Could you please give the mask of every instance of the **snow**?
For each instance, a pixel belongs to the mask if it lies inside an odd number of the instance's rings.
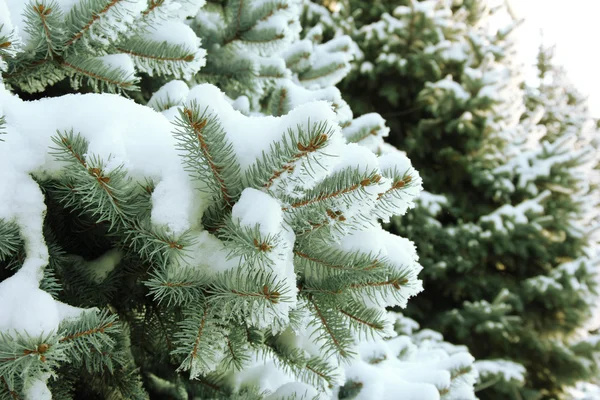
[[[524,383],[526,371],[525,367],[518,363],[508,360],[496,359],[494,360],[481,360],[475,361],[474,366],[478,372],[480,382],[484,383],[492,379],[497,379],[499,378],[506,382],[517,382]]]
[[[206,50],[201,47],[201,41],[190,27],[183,22],[178,20],[166,20],[160,19],[148,29],[148,32],[143,32],[142,37],[160,43],[167,43],[171,45],[177,45],[184,49],[188,52],[193,53],[193,59],[179,62],[176,63],[177,67],[171,67],[169,63],[157,63],[144,57],[139,57],[133,56],[140,71],[147,72],[151,77],[156,70],[166,75],[174,74],[177,77],[182,77],[189,81],[206,63]]]
[[[286,106],[282,115],[303,104],[310,102],[319,100],[326,101],[331,105],[337,116],[337,120],[341,125],[347,121],[352,120],[352,112],[347,103],[343,100],[340,92],[337,88],[332,86],[314,90],[310,90],[298,85],[289,79],[283,79],[278,82],[278,88],[285,90],[285,98]]]
[[[133,61],[129,55],[125,54],[112,54],[99,57],[100,60],[106,65],[113,68],[121,70],[127,74],[128,79],[131,79],[135,74],[135,67]]]
[[[182,105],[189,94],[189,90],[188,86],[184,81],[178,80],[172,80],[159,88],[151,97],[147,105],[157,111],[162,111],[172,107]]]
[[[21,332],[25,332],[31,336],[38,336],[44,333],[56,332],[60,321],[57,307],[54,300],[51,295],[37,287],[37,281],[27,274],[28,271],[24,267],[14,275],[0,282],[0,303],[2,306],[0,309],[0,332],[10,334],[14,331]]]
[[[551,195],[550,190],[545,190],[536,197],[531,199],[525,200],[521,203],[515,206],[508,204],[503,205],[492,213],[481,217],[480,222],[489,222],[493,224],[495,230],[499,232],[506,232],[513,229],[515,224],[526,224],[530,221],[527,215],[528,213],[539,214],[543,212],[544,208],[541,203]]]
[[[368,149],[355,143],[350,143],[343,147],[342,153],[331,171],[332,174],[345,170],[348,168],[355,168],[360,173],[366,174],[379,169],[378,159],[374,153]]]
[[[367,148],[376,154],[380,150],[383,144],[383,138],[388,136],[390,129],[386,126],[385,121],[378,113],[368,113],[352,120],[349,125],[343,129],[343,133],[348,141],[359,143],[362,146]]]
[[[342,238],[339,245],[340,249],[350,252],[358,251],[367,254],[375,254],[380,259],[391,263],[396,271],[406,273],[406,283],[398,290],[386,292],[379,292],[373,296],[364,296],[361,301],[378,306],[393,306],[406,307],[407,300],[423,290],[422,282],[416,278],[422,268],[418,263],[418,258],[414,244],[408,240],[385,231],[381,226],[377,225],[360,231],[354,231]]]
[[[461,85],[453,80],[451,75],[439,81],[433,83],[429,82],[426,83],[426,87],[431,88],[445,90],[453,93],[456,98],[460,100],[465,101],[469,100],[471,96]]]
[[[122,163],[133,178],[141,181],[146,178],[155,178],[159,183],[152,199],[155,211],[152,216],[155,223],[168,226],[173,232],[182,232],[198,222],[189,217],[196,205],[191,202],[195,195],[186,173],[182,167],[171,136],[172,126],[166,118],[150,109],[115,95],[67,95],[60,98],[52,98],[31,102],[25,102],[0,91],[0,100],[5,102],[4,110],[8,124],[8,134],[0,152],[3,156],[0,161],[8,164],[6,171],[18,167],[26,173],[57,175],[63,166],[48,153],[48,148],[54,147],[50,139],[58,131],[64,132],[72,129],[86,138],[89,142],[88,152],[110,161],[113,165]],[[15,208],[8,206],[18,199],[34,200],[35,195],[12,192],[14,188],[4,185],[0,189],[0,198],[4,207],[0,206],[0,216],[10,221]],[[160,190],[162,180],[171,190]],[[28,118],[27,115],[37,115],[39,118]],[[74,109],[81,110],[73,114]],[[37,198],[41,201],[41,193]]]
[[[578,382],[575,387],[568,390],[568,395],[570,395],[573,400],[595,400],[600,398],[600,387],[596,384],[588,382]]]
[[[250,228],[258,226],[262,237],[266,238],[270,236],[279,234],[282,230],[283,212],[279,203],[276,199],[265,193],[252,188],[245,188],[240,198],[233,207],[232,212],[232,218],[243,226]],[[260,203],[260,208],[255,207]]]
[[[52,399],[52,395],[49,389],[46,384],[47,380],[52,375],[49,373],[44,373],[38,378],[32,381],[27,383],[27,387],[25,391],[25,400],[48,400]]]
[[[539,293],[545,293],[551,288],[556,291],[564,290],[563,289],[562,285],[552,278],[544,275],[533,277],[526,280],[524,282],[525,285]]]
[[[422,191],[419,196],[418,201],[420,206],[425,208],[429,211],[430,215],[434,217],[438,215],[441,211],[443,207],[448,205],[448,199],[443,195],[436,195],[426,191]]]
[[[397,321],[396,330],[402,333],[395,337],[363,341],[359,344],[358,355],[345,370],[346,384],[360,383],[360,387],[356,399],[381,399],[438,400],[443,392],[448,392],[444,395],[444,399],[475,399],[472,388],[477,374],[470,368],[474,359],[464,348],[445,343],[439,333],[426,330],[413,334],[412,329],[417,329],[417,325],[413,321],[394,313],[389,313],[390,317]],[[452,379],[454,373],[456,378]]]
[[[178,44],[189,49],[196,49],[200,47],[201,41],[190,27],[182,22],[177,20],[164,20],[158,25],[151,28],[145,36],[150,39],[159,43],[166,42],[172,44]]]
[[[370,62],[366,61],[362,63],[361,62],[360,69],[361,74],[366,74],[371,73],[374,69],[374,65]]]
[[[279,387],[276,391],[265,398],[265,400],[280,400],[292,398],[299,400],[315,399],[319,394],[313,387],[303,383],[299,382],[291,382],[286,384]]]

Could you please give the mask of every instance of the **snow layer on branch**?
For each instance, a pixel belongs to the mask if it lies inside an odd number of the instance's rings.
[[[265,398],[265,400],[277,400],[288,399],[292,398],[297,400],[312,399],[318,398],[319,394],[314,388],[306,384],[299,382],[291,382],[281,386],[273,393]]]
[[[356,55],[350,50],[356,45],[349,36],[344,35],[335,38],[323,44],[316,46],[314,50],[312,69],[317,70],[324,68],[325,72],[319,75],[313,76],[309,79],[301,80],[300,83],[307,88],[322,88],[336,85],[347,75],[351,68],[350,63]],[[334,69],[327,68],[328,66]]]
[[[175,106],[178,106],[183,104],[189,93],[189,89],[186,83],[180,80],[172,80],[164,85],[152,95],[147,105],[157,111],[163,111]]]
[[[285,105],[285,110],[279,110],[276,115],[281,115],[305,103],[316,101],[327,101],[336,113],[337,117],[337,121],[341,124],[352,119],[352,112],[348,104],[344,101],[338,88],[332,86],[314,90],[309,90],[295,83],[288,79],[284,79],[279,82],[278,87],[286,92],[280,94],[281,98],[279,103],[285,103],[280,105],[280,109]]]
[[[193,60],[185,63],[183,69],[183,78],[188,80],[201,68],[206,64],[206,50],[201,47],[201,41],[189,26],[178,20],[159,20],[156,24],[149,29],[142,37],[161,43],[165,42],[171,45],[177,45],[185,49],[190,52],[194,52]],[[142,58],[138,58],[138,67],[144,72],[148,72],[152,77],[152,72],[156,65],[149,60]],[[168,68],[163,73],[168,74]]]
[[[427,330],[413,334],[413,329],[419,328],[417,324],[399,314],[389,313],[391,318],[396,320],[396,330],[399,334],[393,338],[364,341],[359,346],[358,356],[346,369],[346,384],[348,388],[343,387],[338,392],[338,396],[342,391],[357,388],[358,393],[355,399],[386,399],[427,400],[450,399],[462,400],[475,399],[472,388],[477,375],[472,368],[473,358],[463,346],[454,346],[444,341],[439,333]],[[411,325],[407,327],[407,321],[411,321]]]
[[[526,200],[515,206],[508,204],[502,206],[490,214],[480,218],[480,222],[491,222],[493,225],[495,230],[499,232],[506,232],[513,229],[516,224],[526,224],[530,221],[527,215],[528,213],[539,214],[543,212],[544,208],[541,203],[552,194],[548,189],[536,197],[532,199]]]
[[[166,268],[181,268],[186,264],[207,273],[207,278],[263,266],[241,262],[251,258],[228,252],[234,241],[222,240],[202,229],[203,213],[211,201],[201,189],[205,188],[184,170],[171,120],[181,107],[171,107],[162,113],[115,95],[70,95],[25,103],[0,87],[0,103],[7,122],[6,140],[0,144],[0,169],[7,173],[0,186],[0,218],[18,223],[25,242],[27,258],[19,273],[0,283],[0,299],[3,304],[21,303],[35,310],[28,319],[19,319],[20,304],[0,310],[1,329],[29,330],[36,332],[56,329],[61,317],[74,317],[78,310],[66,309],[37,287],[41,274],[49,258],[42,231],[45,208],[43,195],[31,175],[40,179],[61,178],[66,164],[55,159],[49,151],[54,145],[51,139],[58,132],[73,131],[88,142],[86,157],[97,156],[106,161],[107,172],[122,165],[134,182],[143,183],[149,178],[155,185],[152,195],[151,222],[173,234],[191,234],[196,241],[187,248],[185,261],[173,260]],[[245,229],[257,229],[262,237],[277,237],[270,256],[270,271],[283,286],[280,297],[290,297],[248,322],[259,327],[273,327],[274,332],[284,331],[292,308],[309,309],[298,297],[294,267],[295,226],[290,226],[292,205],[282,204],[283,198],[299,207],[327,200],[334,204],[341,192],[361,192],[357,198],[339,200],[340,207],[346,202],[348,223],[361,222],[339,236],[341,249],[380,255],[398,277],[393,282],[381,282],[394,290],[383,291],[369,300],[382,308],[391,305],[405,306],[407,299],[423,289],[417,275],[420,270],[414,245],[409,241],[385,232],[375,221],[374,209],[382,194],[388,193],[407,170],[419,185],[390,200],[395,210],[407,210],[420,190],[420,180],[404,154],[392,152],[379,158],[370,150],[355,144],[347,144],[338,123],[338,117],[326,101],[317,101],[299,105],[283,117],[263,116],[247,116],[234,109],[233,102],[214,86],[205,83],[188,90],[184,82],[170,82],[153,97],[152,103],[158,110],[166,107],[162,102],[191,105],[214,116],[223,129],[225,141],[230,143],[243,175],[272,148],[282,144],[294,129],[308,131],[324,145],[316,151],[308,151],[309,144],[292,142],[291,158],[295,170],[281,174],[278,179],[291,181],[299,196],[331,176],[350,171],[346,189],[332,191],[334,195],[312,194],[307,203],[298,205],[275,184],[270,191],[259,183],[260,190],[242,187],[240,199],[232,204],[231,223]],[[97,278],[101,279],[119,262],[120,254],[110,253],[90,263],[96,266]],[[315,356],[322,356],[307,335],[295,331],[299,348]],[[446,378],[448,366],[439,359],[436,384]],[[296,150],[311,154],[308,162],[293,155]],[[272,391],[287,382],[277,379],[270,383]],[[291,386],[286,389],[297,391],[304,388]],[[262,357],[260,368],[268,368]],[[336,246],[332,235],[330,246]],[[257,241],[253,245],[260,248],[262,244]]]
[[[116,95],[67,95],[60,98],[52,98],[31,102],[24,102],[1,89],[0,100],[3,104],[8,126],[6,141],[0,148],[0,163],[8,163],[7,170],[17,167],[24,173],[41,174],[40,176],[58,176],[63,165],[47,152],[54,146],[50,138],[58,132],[73,131],[82,135],[89,142],[88,155],[94,154],[106,160],[109,168],[123,164],[131,177],[141,182],[147,177],[159,182],[153,195],[153,221],[160,225],[167,225],[174,233],[180,233],[197,223],[193,210],[199,206],[192,201],[195,194],[175,148],[175,141],[171,134],[172,126],[165,117],[148,108]],[[16,192],[7,185],[0,187],[0,217],[12,220],[14,211],[11,205],[30,198]]]
[[[35,336],[56,331],[60,322],[58,309],[51,295],[37,287],[37,281],[30,276],[23,267],[18,273],[0,283],[0,303],[2,306],[0,309],[0,332],[5,333],[12,333],[13,330],[20,332],[27,332],[30,336]]]
[[[237,203],[233,206],[232,213],[233,219],[238,221],[240,225],[252,228],[258,225],[261,235],[266,236],[281,234],[283,218],[283,213],[281,206],[277,200],[265,193],[251,188],[245,189]]]
[[[570,395],[573,400],[595,400],[600,398],[600,386],[589,382],[578,382],[574,388],[568,390],[568,394]]]
[[[307,183],[313,183],[324,177],[327,171],[335,161],[345,143],[336,119],[336,115],[327,102],[319,101],[300,105],[287,114],[285,118],[266,116],[257,116],[249,117],[234,109],[222,92],[214,86],[209,84],[201,84],[189,91],[187,102],[195,101],[199,108],[211,110],[218,115],[232,145],[243,174],[265,153],[276,143],[281,142],[284,134],[290,129],[299,128],[308,132],[310,125],[322,122],[331,131],[328,142],[314,157],[318,162],[309,166],[307,162],[295,168],[291,178],[304,177]],[[256,140],[257,135],[261,135],[261,140]]]
[[[135,75],[135,67],[132,60],[130,56],[126,54],[112,54],[108,55],[102,56],[98,58],[106,65],[110,67],[119,69],[126,73],[127,79],[129,79]]]
[[[469,100],[471,96],[461,85],[453,80],[451,75],[443,79],[433,83],[427,82],[426,87],[430,88],[443,90],[451,92],[454,94],[455,98],[465,101]]]
[[[436,195],[426,191],[422,191],[419,196],[418,201],[419,205],[427,209],[433,217],[437,216],[441,211],[443,207],[448,205],[448,199],[443,195]]]
[[[25,400],[52,400],[52,395],[46,383],[48,379],[52,375],[49,373],[44,373],[41,377],[34,380],[26,383],[25,396]]]
[[[526,369],[520,364],[509,360],[497,359],[495,360],[481,360],[475,361],[474,366],[479,375],[479,382],[482,384],[495,379],[499,379],[505,382],[525,383],[525,379]]]
[[[31,102],[24,102],[0,87],[0,103],[7,121],[7,137],[0,147],[0,167],[5,173],[0,190],[0,218],[17,223],[25,243],[26,258],[22,267],[16,274],[0,283],[0,298],[3,306],[0,312],[0,329],[25,331],[32,335],[56,330],[62,313],[58,303],[47,293],[38,288],[38,282],[48,261],[48,253],[42,232],[45,209],[44,198],[37,184],[29,174],[44,178],[51,176],[58,177],[63,166],[48,153],[53,144],[50,138],[57,133],[73,130],[88,140],[88,156],[94,154],[107,160],[107,170],[123,164],[134,179],[152,178],[158,182],[152,199],[153,205],[152,219],[155,223],[166,226],[175,233],[181,233],[197,222],[198,213],[193,210],[201,206],[192,202],[195,193],[176,153],[171,124],[164,116],[116,95],[71,95]]]
[[[347,140],[361,145],[376,153],[379,152],[383,143],[383,138],[389,135],[390,129],[385,125],[385,121],[378,113],[368,113],[356,118],[352,120],[348,126],[343,129],[343,133]]]
[[[343,237],[340,242],[339,248],[351,252],[358,252],[377,255],[377,258],[391,263],[396,271],[403,271],[407,273],[406,279],[408,280],[407,284],[402,286],[399,293],[387,296],[383,293],[379,293],[374,296],[365,296],[362,300],[367,304],[372,304],[376,306],[395,306],[406,307],[407,299],[423,291],[422,282],[416,278],[422,268],[418,263],[418,256],[414,244],[410,241],[406,239],[392,234],[385,231],[380,225],[376,225],[365,230],[353,232]]]

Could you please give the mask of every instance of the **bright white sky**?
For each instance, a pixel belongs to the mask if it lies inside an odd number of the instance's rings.
[[[526,22],[520,29],[519,36],[519,46],[527,61],[534,61],[540,41],[540,30],[542,30],[544,43],[548,45],[556,44],[556,61],[567,69],[570,79],[582,93],[588,97],[591,113],[596,117],[600,117],[600,0],[510,0],[511,6],[519,17],[525,18]]]

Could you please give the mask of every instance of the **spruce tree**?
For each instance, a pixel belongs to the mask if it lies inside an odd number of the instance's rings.
[[[389,394],[410,393],[420,399],[473,397],[473,360],[464,347],[454,347],[428,331],[416,332],[414,323],[386,311],[389,306],[405,307],[408,299],[423,289],[417,275],[421,268],[412,242],[383,230],[378,222],[406,212],[421,190],[420,176],[404,153],[382,144],[388,129],[376,113],[356,118],[334,86],[348,73],[356,45],[345,35],[322,42],[323,26],[300,32],[301,3],[291,0],[203,1],[35,0],[24,3],[0,1],[0,168],[4,171],[0,189],[0,399],[295,398],[368,396],[372,369],[400,373]],[[421,374],[410,374],[406,368],[419,363]]]
[[[369,112],[376,108],[386,119],[391,129],[388,141],[405,150],[422,175],[425,190],[413,212],[392,221],[390,230],[414,241],[419,251],[425,290],[408,306],[407,313],[426,327],[438,330],[451,342],[466,344],[477,359],[480,381],[477,394],[482,399],[532,399],[560,397],[566,388],[597,373],[598,343],[585,329],[597,299],[597,259],[594,232],[598,217],[595,130],[576,95],[563,85],[562,78],[542,72],[540,88],[522,90],[522,78],[511,48],[511,25],[493,31],[488,22],[496,10],[489,9],[484,1],[426,1],[378,2],[376,7],[388,7],[378,19],[360,0],[350,1],[354,36],[363,54],[349,78],[342,83],[343,92],[355,112]],[[540,71],[553,69],[547,63]]]

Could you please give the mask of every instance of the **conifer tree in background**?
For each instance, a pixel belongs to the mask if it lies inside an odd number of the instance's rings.
[[[362,0],[351,0],[346,15],[353,15],[341,25],[356,24],[352,33],[363,55],[349,78],[342,82],[342,91],[356,113],[380,111],[391,128],[389,142],[406,151],[423,178],[425,191],[416,210],[391,222],[390,230],[415,241],[423,267],[424,291],[408,306],[407,313],[428,328],[439,330],[451,342],[466,344],[477,359],[480,380],[477,395],[482,399],[535,399],[560,397],[566,388],[597,373],[598,338],[587,333],[586,326],[597,301],[597,255],[593,253],[598,220],[597,145],[592,139],[597,135],[580,98],[564,84],[564,79],[541,55],[539,88],[520,89],[522,80],[511,52],[511,25],[493,32],[488,21],[493,17],[485,1],[432,1],[377,2],[374,7],[388,7],[378,20]]]
[[[377,113],[355,118],[335,86],[346,74],[356,45],[344,35],[322,43],[324,25],[301,32],[299,1],[158,1],[80,0],[15,2],[0,0],[0,168],[3,172],[0,191],[0,399],[293,398],[370,398],[378,392],[415,399],[473,398],[473,360],[464,347],[451,345],[429,330],[417,332],[415,322],[385,310],[391,306],[405,307],[408,298],[422,290],[414,244],[383,230],[378,222],[407,212],[421,189],[421,179],[405,154],[382,144],[388,129]],[[74,91],[119,93],[140,103],[114,94],[65,95]]]

